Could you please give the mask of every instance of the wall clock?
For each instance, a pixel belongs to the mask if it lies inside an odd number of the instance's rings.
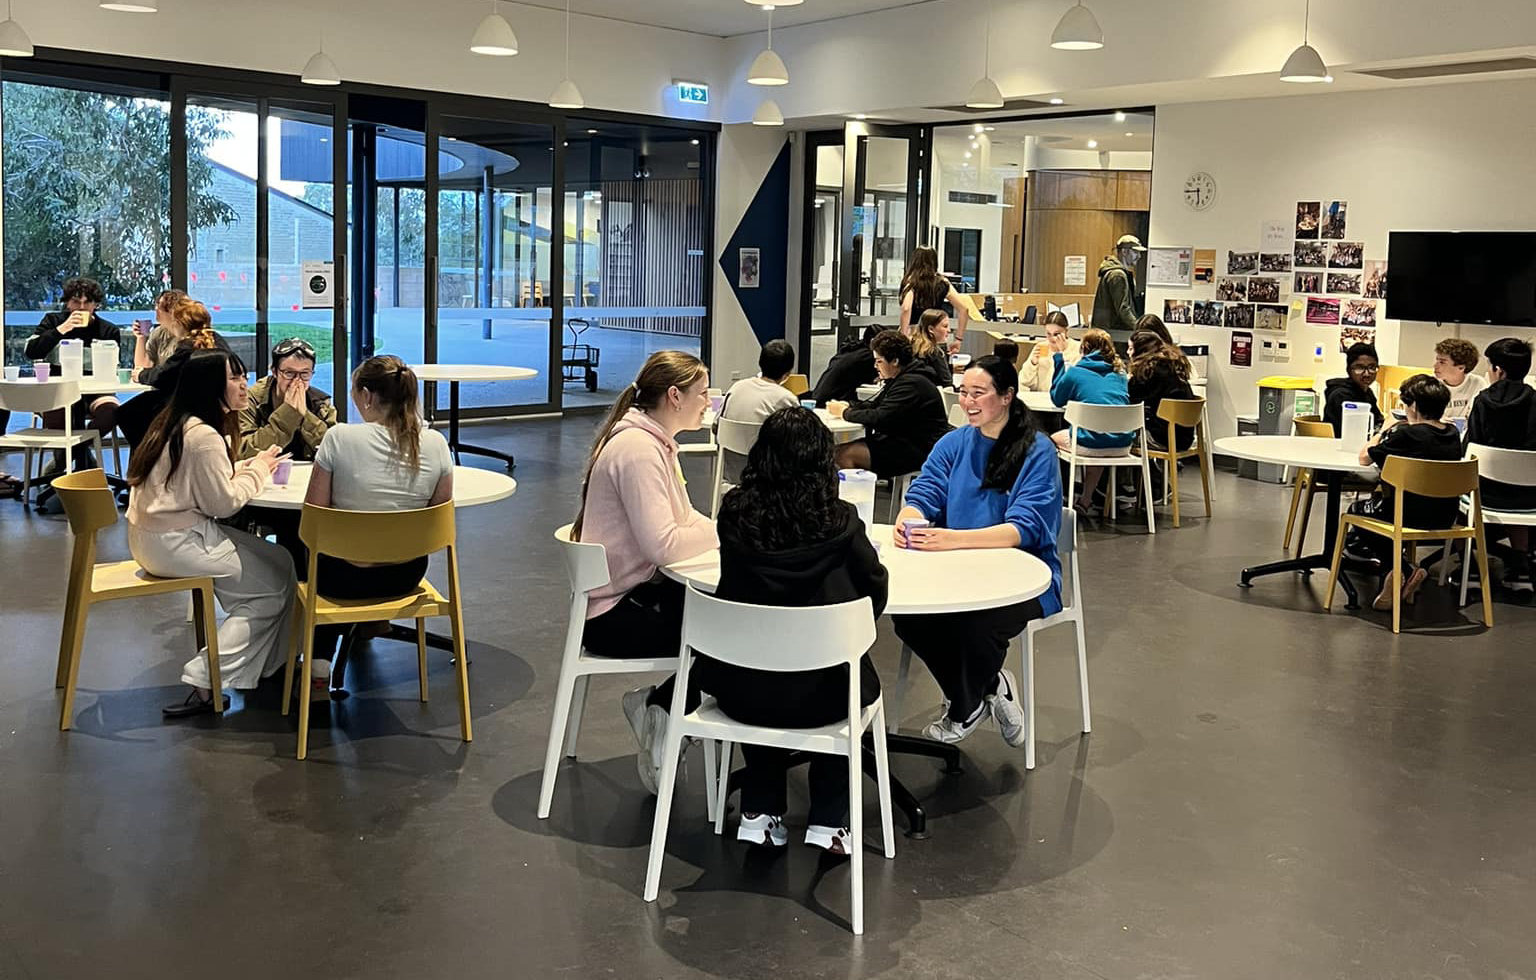
[[[1189,208],[1198,211],[1208,210],[1214,203],[1217,189],[1215,179],[1207,172],[1197,172],[1190,175],[1184,183],[1183,192],[1184,201]]]

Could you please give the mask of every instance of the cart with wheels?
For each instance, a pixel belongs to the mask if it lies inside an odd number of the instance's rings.
[[[565,384],[576,382],[583,383],[589,392],[596,392],[598,385],[598,368],[600,360],[600,349],[594,345],[583,343],[581,337],[592,324],[586,318],[570,318],[565,325],[572,335],[571,342],[562,346],[562,377]]]

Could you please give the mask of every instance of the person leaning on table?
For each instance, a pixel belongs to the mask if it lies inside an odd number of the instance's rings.
[[[62,292],[63,310],[46,313],[36,330],[25,342],[24,354],[28,361],[57,360],[55,352],[62,340],[78,341],[87,349],[96,341],[120,343],[121,328],[98,315],[96,311],[106,298],[98,281],[84,277],[74,277],[65,282]],[[104,440],[116,428],[116,414],[121,402],[113,395],[84,395],[69,409],[56,409],[42,414],[43,427],[63,429],[66,411],[72,411],[73,426],[85,426],[98,432]],[[73,451],[76,465],[82,467],[90,466],[90,450],[82,444]],[[56,453],[55,466],[62,470],[63,454]],[[109,367],[115,372],[117,364]]]
[[[241,413],[240,425],[247,456],[271,446],[278,446],[298,460],[312,460],[325,434],[337,422],[337,413],[328,394],[311,386],[316,364],[315,348],[303,339],[292,338],[276,343],[271,352],[271,374],[252,386],[248,408]]]
[[[829,402],[826,409],[834,417],[866,427],[866,437],[837,446],[838,468],[868,469],[887,479],[916,471],[940,437],[949,431],[947,416],[931,363],[914,359],[912,343],[897,330],[884,330],[871,341],[877,369],[886,383],[870,401]]]
[[[1014,747],[1024,743],[1025,719],[1014,678],[1003,666],[1011,640],[1022,632],[1029,621],[1061,610],[1061,568],[1056,546],[1062,514],[1062,491],[1055,447],[1019,399],[1017,375],[1012,365],[992,355],[974,361],[964,374],[958,400],[969,424],[940,438],[908,492],[894,531],[896,546],[924,551],[1019,547],[1041,559],[1051,569],[1051,588],[1037,598],[995,609],[963,613],[892,617],[896,634],[927,666],[943,691],[944,705],[938,718],[925,728],[924,736],[949,744],[966,738],[990,715],[997,723],[1006,742]],[[914,518],[928,519],[934,526],[906,535],[901,522]]]
[[[1049,392],[1055,374],[1055,354],[1061,354],[1065,366],[1070,367],[1080,358],[1079,342],[1069,338],[1069,329],[1067,317],[1059,311],[1053,311],[1046,314],[1043,325],[1046,335],[1045,350],[1037,343],[1024,358],[1019,371],[1021,390]]]

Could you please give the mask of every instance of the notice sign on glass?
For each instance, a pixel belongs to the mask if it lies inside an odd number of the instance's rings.
[[[327,260],[304,260],[301,264],[301,309],[325,309],[334,307],[334,262]]]

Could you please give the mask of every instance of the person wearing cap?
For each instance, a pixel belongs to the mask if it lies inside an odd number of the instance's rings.
[[[1091,327],[1106,331],[1133,331],[1138,319],[1134,301],[1135,291],[1134,269],[1140,253],[1147,251],[1136,236],[1127,234],[1119,237],[1113,254],[1105,257],[1098,270],[1098,280],[1091,317]]]
[[[257,382],[250,390],[248,406],[240,413],[241,457],[248,458],[271,446],[277,446],[297,460],[312,460],[326,433],[337,421],[337,414],[329,396],[311,385],[316,363],[316,350],[305,340],[291,338],[278,343],[271,351],[271,374]]]

